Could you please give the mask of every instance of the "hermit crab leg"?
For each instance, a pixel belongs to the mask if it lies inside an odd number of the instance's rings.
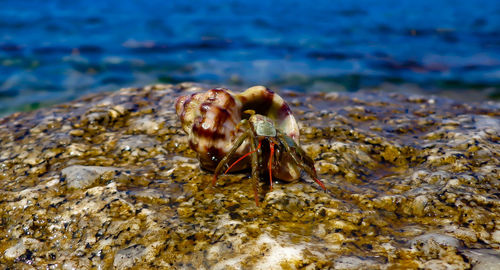
[[[223,166],[225,166],[229,160],[244,141],[248,137],[252,134],[252,130],[248,129],[236,140],[233,146],[228,153],[223,158],[219,163],[216,168],[214,172],[214,176],[212,181],[212,185],[215,186],[217,179],[217,177],[219,173]]]
[[[272,183],[273,185],[272,178],[272,160],[274,153],[274,147],[275,145],[271,140],[270,145],[270,155],[268,165],[269,175],[270,187],[270,191],[272,191]]]
[[[258,167],[259,163],[257,151],[255,143],[255,138],[251,132],[250,134],[250,146],[252,154],[251,155],[251,162],[252,172],[251,179],[254,192],[254,197],[256,205],[259,206],[258,189],[258,184],[259,174]]]
[[[290,146],[287,141],[286,137],[283,134],[279,133],[277,134],[280,140],[283,144],[284,145],[287,152],[292,158],[297,165],[309,174],[318,185],[320,185],[323,190],[327,191],[327,190],[323,183],[318,179],[316,171],[313,164],[312,166],[311,166],[307,164],[303,161],[303,158],[310,159],[308,156],[303,153],[300,153],[302,151],[301,150],[297,148],[300,147],[294,143],[292,139],[291,142],[293,143],[294,149],[296,151],[292,151]],[[296,155],[296,152],[300,154],[300,157]],[[312,159],[309,163],[313,163]]]
[[[271,192],[273,187],[272,174],[272,165],[274,153],[275,148],[274,148],[277,143],[273,140],[270,140],[270,154],[268,164],[269,177],[270,185],[270,190]]]

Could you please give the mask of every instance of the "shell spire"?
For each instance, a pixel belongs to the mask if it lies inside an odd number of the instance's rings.
[[[236,128],[241,119],[241,102],[234,97],[234,93],[227,89],[219,88],[215,88],[203,93],[198,93],[178,98],[176,104],[176,111],[181,120],[183,130],[188,134],[188,141],[191,148],[199,154],[199,159],[202,167],[209,170],[213,170],[221,159],[227,153],[231,147],[232,140],[242,132]],[[247,149],[242,149],[242,152]]]

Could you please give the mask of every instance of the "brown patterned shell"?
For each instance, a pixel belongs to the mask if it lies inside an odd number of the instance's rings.
[[[298,144],[299,134],[299,128],[288,105],[280,96],[263,86],[254,86],[241,93],[235,93],[227,89],[221,88],[212,89],[206,92],[179,97],[176,102],[176,111],[181,121],[182,127],[188,136],[188,141],[191,148],[197,152],[201,165],[205,169],[213,171],[219,162],[230,150],[235,139],[242,134],[243,130],[237,127],[243,116],[249,117],[243,111],[251,109],[274,120],[277,129],[289,136]],[[238,149],[234,156],[235,160],[249,151],[249,144],[245,141]],[[241,163],[231,171],[241,170],[248,167],[248,163]]]

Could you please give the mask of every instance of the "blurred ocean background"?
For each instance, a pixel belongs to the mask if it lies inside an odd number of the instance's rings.
[[[175,83],[185,81],[194,81],[218,85],[243,87],[258,84],[300,91],[356,91],[363,88],[375,88],[424,93],[457,95],[466,100],[498,99],[500,95],[500,0],[453,1],[425,0],[413,1],[379,0],[335,1],[326,0],[310,1],[253,1],[237,0],[193,1],[161,0],[90,1],[78,0],[68,1],[2,0],[0,11],[0,115],[22,110],[28,110],[74,99],[84,94],[152,83]]]

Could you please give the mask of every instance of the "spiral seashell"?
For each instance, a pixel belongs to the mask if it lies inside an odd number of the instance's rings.
[[[299,145],[299,128],[288,105],[280,96],[263,86],[254,86],[241,93],[235,93],[225,88],[215,88],[203,93],[197,93],[179,97],[176,102],[176,111],[181,121],[182,127],[188,136],[188,141],[191,148],[198,153],[201,166],[205,169],[213,171],[219,162],[229,151],[235,138],[239,137],[243,132],[238,125],[244,117],[249,118],[243,111],[248,110],[253,110],[257,113],[268,117],[275,121],[276,128],[293,139]],[[236,150],[235,159],[249,152],[249,145],[246,141]],[[231,171],[241,170],[248,167],[248,163],[241,163]]]
[[[241,102],[234,97],[234,93],[227,89],[219,88],[212,89],[204,93],[197,93],[187,96],[179,97],[176,103],[176,110],[181,122],[183,130],[188,134],[188,141],[191,148],[197,152],[202,168],[209,170],[214,170],[218,163],[230,149],[232,140],[242,132],[236,128],[241,119]],[[243,151],[248,151],[248,144],[239,148],[237,154],[241,155]]]

